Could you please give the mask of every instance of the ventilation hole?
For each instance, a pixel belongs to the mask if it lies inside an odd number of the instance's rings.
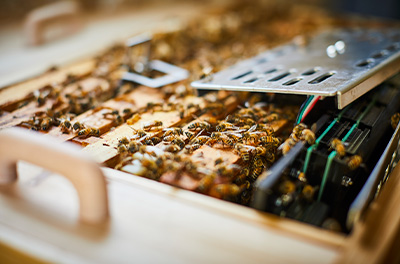
[[[271,69],[269,70],[264,72],[264,74],[267,74],[272,73],[277,71],[277,69],[273,68],[275,69]]]
[[[360,62],[357,64],[355,65],[358,67],[364,67],[374,62],[374,60],[372,59],[368,59],[364,60]]]
[[[381,58],[387,55],[388,52],[386,50],[382,50],[382,51],[376,53],[371,56],[372,58],[377,59]]]
[[[282,84],[288,86],[293,85],[297,83],[303,79],[301,78],[296,78],[292,79]]]
[[[313,74],[317,72],[319,70],[317,68],[313,68],[313,69],[308,70],[302,73],[301,75],[308,76]]]
[[[245,83],[252,83],[256,81],[257,80],[259,79],[257,78],[253,78],[251,79],[250,79],[244,82]]]
[[[399,43],[396,43],[392,44],[385,48],[389,51],[393,51],[392,52],[397,50],[398,48],[399,50]]]
[[[244,77],[252,73],[252,71],[247,71],[249,72],[244,73],[233,78],[230,80],[236,80]]]
[[[312,84],[317,84],[322,82],[329,78],[335,74],[334,72],[330,72],[326,73],[314,79],[307,83]]]
[[[284,73],[279,75],[273,78],[268,80],[268,81],[273,82],[278,81],[290,75],[292,73],[288,72],[286,72]]]
[[[267,59],[263,58],[262,58],[258,60],[257,59],[257,64],[262,64],[267,62]]]

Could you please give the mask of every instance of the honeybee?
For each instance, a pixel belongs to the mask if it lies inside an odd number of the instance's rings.
[[[219,102],[211,102],[213,103],[208,103],[206,106],[204,110],[207,111],[212,111],[213,116],[214,115],[217,115],[221,113],[224,109],[224,107],[225,107],[223,103]]]
[[[141,116],[137,113],[135,114],[130,118],[128,119],[126,123],[129,125],[133,125],[134,124],[139,120],[141,119]]]
[[[146,136],[147,134],[144,130],[138,129],[140,130],[135,130],[135,133],[137,137],[141,138]]]
[[[180,119],[183,119],[184,118],[186,114],[185,107],[183,105],[179,105],[177,110],[178,110],[179,115]]]
[[[297,178],[301,181],[304,182],[308,181],[307,180],[304,172],[300,172]]]
[[[69,130],[72,126],[70,121],[65,119],[66,120],[61,121],[60,123],[60,127],[62,131],[69,131]]]
[[[273,163],[275,160],[275,154],[270,152],[267,152],[264,157],[265,157],[265,158],[268,162]]]
[[[190,141],[191,140],[195,137],[195,133],[193,133],[189,131],[185,131],[184,133],[187,137]]]
[[[192,144],[197,144],[202,145],[206,143],[210,138],[211,137],[205,136],[200,136],[194,139]]]
[[[130,141],[128,147],[128,151],[131,153],[135,153],[139,151],[140,147],[142,144],[138,142],[134,141]]]
[[[166,137],[166,136],[175,135],[183,135],[183,132],[181,128],[175,127],[171,127],[173,128],[164,128],[163,131],[165,131],[163,136]]]
[[[216,126],[216,130],[220,132],[228,130],[236,130],[239,128],[230,123],[225,121],[223,121],[219,123],[220,124]]]
[[[160,108],[162,108],[162,103],[160,103],[148,102],[146,107],[146,111],[152,110],[150,111],[152,112],[156,111]]]
[[[211,134],[211,138],[215,140],[218,140],[224,135],[220,132],[212,132]]]
[[[198,184],[197,190],[202,193],[206,193],[210,188],[213,184],[216,176],[215,173],[210,173],[205,175],[201,178],[201,179]]]
[[[171,135],[163,137],[163,141],[170,142],[174,140],[177,136],[173,135]]]
[[[331,146],[339,155],[341,157],[345,156],[346,152],[345,148],[341,140],[336,138],[332,139],[330,146],[331,144]]]
[[[238,143],[235,145],[235,149],[238,150],[241,157],[243,161],[249,161],[251,156],[252,151],[256,148],[255,147],[247,145],[241,144],[242,143]]]
[[[262,144],[271,144],[275,147],[277,147],[280,143],[280,139],[277,138],[272,136],[262,136],[264,137],[260,137],[259,140]]]
[[[243,117],[247,117],[254,118],[255,114],[254,110],[250,108],[243,108],[239,110],[238,113],[239,115]]]
[[[116,125],[120,125],[124,123],[124,121],[123,117],[118,114],[118,115],[115,116],[114,122]]]
[[[125,137],[124,137],[120,139],[119,142],[121,144],[126,144],[124,145],[129,144],[129,140]]]
[[[238,172],[241,168],[240,166],[235,164],[231,164],[227,166],[221,164],[217,166],[217,172],[218,172],[220,176],[232,178],[234,175],[238,173]]]
[[[128,151],[128,147],[127,149],[126,145],[122,144],[119,144],[117,148],[118,153],[120,154],[124,153]]]
[[[247,132],[249,131],[243,133],[243,139],[247,141],[249,141],[256,142],[258,139],[260,135],[258,133],[252,132]]]
[[[273,113],[269,115],[264,118],[263,118],[262,122],[270,123],[271,122],[278,120],[279,118],[278,114],[274,113]]]
[[[78,136],[99,136],[100,132],[99,129],[95,128],[85,128],[87,129],[82,129],[78,132]]]
[[[302,133],[303,130],[307,128],[306,124],[300,123],[298,124],[293,128],[291,136],[293,137],[295,141],[299,141],[301,137]]]
[[[171,145],[167,145],[162,148],[164,151],[171,152],[177,152],[181,150],[181,149],[178,145],[174,144],[169,144]]]
[[[259,146],[261,147],[256,147],[255,151],[256,153],[256,155],[265,155],[267,152],[266,148]]]
[[[245,118],[241,120],[243,124],[248,126],[252,126],[256,124],[256,121],[252,120],[254,119],[249,118]]]
[[[216,192],[224,199],[235,196],[239,194],[241,190],[240,187],[235,184],[219,184],[215,186],[215,188]]]
[[[44,117],[40,124],[41,131],[42,130],[46,130],[50,127],[52,119],[48,117]]]
[[[242,135],[237,133],[233,133],[233,132],[231,133],[226,133],[226,136],[230,138],[234,141],[237,142],[241,142],[242,138]]]
[[[309,186],[308,184],[304,186],[302,190],[302,194],[306,200],[307,199],[308,201],[312,201],[316,190],[316,188],[313,188],[310,184]]]
[[[305,140],[309,145],[311,145],[315,143],[315,134],[309,129],[304,129],[301,134],[301,140]]]
[[[234,183],[241,184],[247,180],[250,175],[250,168],[248,167],[244,167],[236,178]]]
[[[132,111],[130,108],[127,108],[123,109],[123,114],[128,115],[129,115],[133,112]]]
[[[352,170],[354,170],[360,166],[362,162],[362,157],[358,155],[353,155],[355,156],[350,157],[347,163],[348,167]]]
[[[193,130],[200,129],[209,130],[211,126],[210,125],[210,124],[204,121],[195,121],[190,124],[189,124],[188,128],[189,130]]]
[[[400,113],[395,113],[391,118],[391,125],[393,129],[396,129],[397,126],[400,121]]]
[[[283,155],[285,155],[289,152],[292,147],[296,145],[296,141],[291,137],[290,137],[280,146],[279,147],[279,148],[282,152]]]
[[[266,124],[265,124],[260,123],[256,125],[255,129],[258,131],[266,132],[268,136],[275,136],[275,132],[273,128],[270,125]]]
[[[189,153],[191,153],[200,148],[202,146],[199,144],[190,144],[192,145],[187,145],[185,146],[185,150]]]
[[[262,172],[263,170],[263,166],[257,166],[253,167],[250,177],[250,178],[252,182],[256,181],[259,176]]]
[[[185,145],[185,142],[179,137],[177,137],[171,141],[171,143],[179,146],[181,150]]]
[[[154,146],[154,144],[151,138],[149,137],[145,137],[143,142],[145,145]]]
[[[77,122],[74,123],[73,128],[75,130],[80,130],[84,128],[84,125],[77,121]]]
[[[154,120],[155,121],[151,121],[143,123],[142,122],[142,126],[143,130],[148,131],[149,131],[154,128],[161,127],[163,125],[162,121]]]
[[[155,145],[161,142],[163,140],[161,138],[157,137],[156,138],[155,136],[151,138],[151,140],[153,143]]]
[[[253,166],[258,167],[263,167],[264,165],[263,158],[261,157],[262,156],[256,155],[253,160]]]
[[[235,144],[235,142],[230,138],[226,136],[225,136],[221,138],[222,143],[225,145],[227,145],[233,147]]]
[[[240,130],[248,130],[252,127],[248,125],[244,125],[240,127]]]
[[[280,192],[280,193],[285,194],[289,194],[293,193],[296,189],[296,187],[294,183],[293,182],[289,180],[284,180],[286,181],[281,182],[278,188]]]
[[[223,158],[219,157],[221,158],[217,158],[214,162],[215,167],[216,166],[222,163],[223,163]]]

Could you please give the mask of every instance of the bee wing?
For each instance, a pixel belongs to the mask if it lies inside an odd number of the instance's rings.
[[[248,132],[252,132],[256,130],[257,126],[257,124],[253,125],[248,131]]]

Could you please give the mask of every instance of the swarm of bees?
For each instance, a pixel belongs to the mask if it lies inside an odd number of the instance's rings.
[[[227,116],[222,113],[223,103],[217,103],[216,97],[211,93],[206,96],[207,105],[199,112],[202,117],[176,127],[164,127],[162,121],[157,120],[141,122],[141,129],[134,129],[131,137],[123,137],[119,139],[117,149],[120,154],[120,161],[114,168],[134,173],[147,178],[163,181],[167,178],[171,184],[182,187],[179,178],[184,177],[190,177],[195,184],[189,189],[211,196],[244,204],[248,203],[251,196],[253,185],[262,172],[273,164],[279,154],[277,150],[282,141],[276,134],[272,125],[275,121],[282,120],[292,122],[289,118],[288,110],[279,109],[254,102],[250,107],[241,106],[235,111]],[[201,149],[210,147],[232,152],[240,158],[234,164],[226,163],[222,157],[215,160],[213,169],[207,168],[192,159],[193,156],[199,155]],[[140,116],[135,114],[131,117],[136,122],[140,120]],[[165,104],[154,106],[165,110]],[[251,96],[248,101],[255,100]]]

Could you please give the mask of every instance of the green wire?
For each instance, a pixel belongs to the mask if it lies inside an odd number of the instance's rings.
[[[332,151],[330,155],[328,156],[328,160],[326,165],[321,183],[317,200],[320,201],[321,198],[324,190],[325,186],[330,170],[331,165],[333,160],[336,156],[337,152],[336,151]],[[353,132],[356,127],[358,127],[359,124],[364,117],[371,109],[375,103],[377,98],[373,97],[375,98],[372,101],[364,111],[359,117],[356,122],[342,139],[343,140],[340,141],[345,142]]]
[[[305,110],[310,103],[311,101],[314,97],[315,96],[311,96],[307,98],[306,103],[300,113],[296,121],[296,124],[299,124],[301,120],[302,116],[303,115]]]
[[[307,149],[307,152],[305,160],[303,167],[303,173],[306,173],[311,156],[312,152],[317,148],[319,144],[322,139],[339,120],[340,122],[340,120],[349,107],[348,105],[346,108],[342,110],[339,114],[331,123],[325,130],[317,139],[314,144]]]

